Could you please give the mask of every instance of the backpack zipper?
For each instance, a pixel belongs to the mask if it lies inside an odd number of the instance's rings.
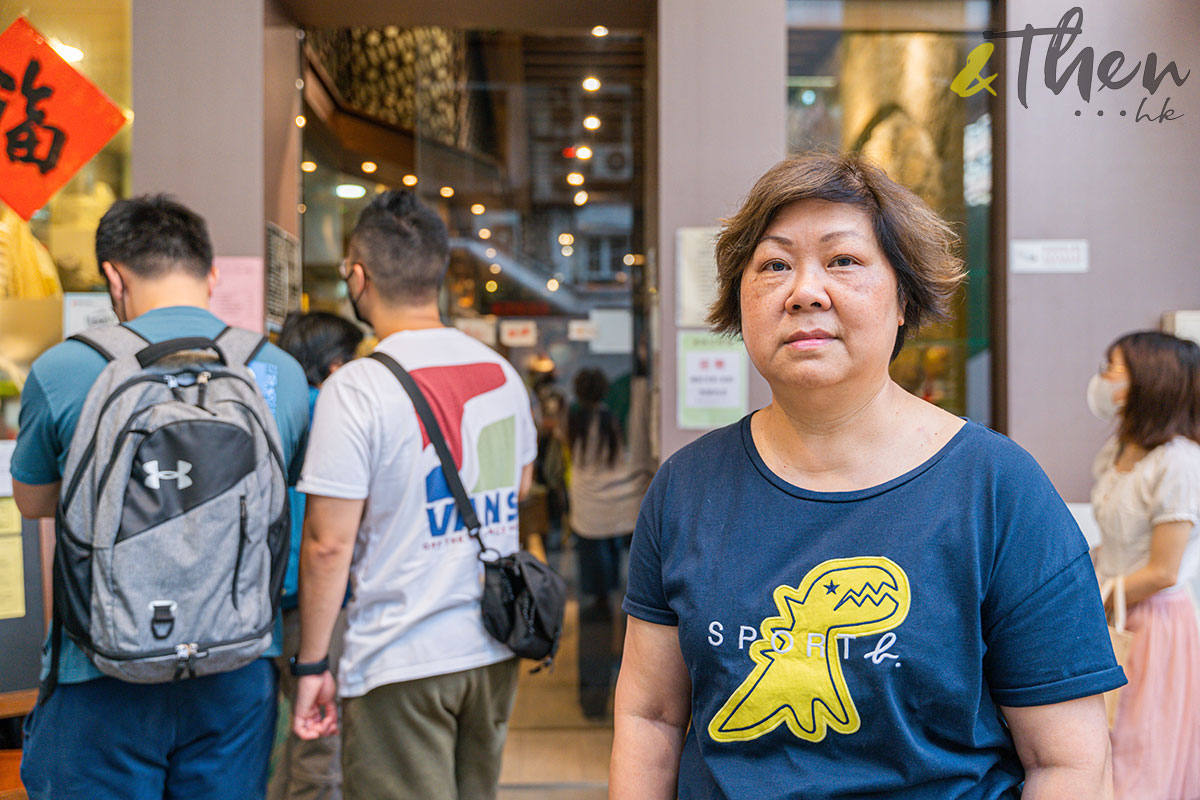
[[[239,497],[240,509],[240,524],[237,555],[233,574],[232,597],[232,603],[235,609],[239,609],[238,594],[238,583],[247,532],[247,522],[248,514],[247,509],[246,496]]]

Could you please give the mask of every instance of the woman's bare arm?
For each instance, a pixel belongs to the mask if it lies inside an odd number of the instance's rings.
[[[1026,772],[1023,800],[1110,800],[1113,796],[1111,752],[1102,694],[1054,704],[1030,707],[1001,707],[1011,731],[1018,755]]]
[[[685,734],[690,718],[690,679],[680,650],[677,627],[659,625],[629,617],[614,707],[615,732],[610,771],[610,800],[673,800],[677,795],[678,768]]]

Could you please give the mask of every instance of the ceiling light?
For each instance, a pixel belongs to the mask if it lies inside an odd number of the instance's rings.
[[[602,25],[596,25],[591,29],[591,34],[596,37],[603,37],[609,35],[609,29]]]
[[[550,278],[546,284],[547,289],[552,292],[556,292],[560,286],[560,282],[554,278]]]
[[[576,172],[567,173],[566,180],[571,186],[579,186],[583,184],[585,180],[583,174]]]
[[[486,257],[490,259],[496,257],[497,253],[496,249],[492,247],[488,247],[485,252]]]
[[[335,194],[339,197],[345,199],[357,199],[366,196],[366,188],[357,184],[338,184],[335,189]]]
[[[601,125],[601,121],[596,115],[590,115],[585,117],[582,124],[587,130],[597,130]]]
[[[297,212],[300,214],[305,214],[307,210],[307,206],[303,203],[299,203],[297,206]]]
[[[300,167],[303,172],[310,173],[316,171],[317,167],[316,163],[312,161],[304,161],[300,163]]]
[[[75,47],[65,44],[55,37],[50,37],[48,41],[52,48],[66,61],[70,63],[76,63],[82,60],[84,56],[83,51]]]
[[[575,205],[580,206],[585,205],[588,201],[588,193],[581,190],[574,195],[573,201]]]
[[[404,186],[410,187],[414,186],[418,183],[418,179],[416,175],[411,174],[407,174],[402,177],[402,182]]]
[[[494,280],[488,280],[485,284],[485,288],[487,292],[492,293],[496,292],[498,288],[498,283]]]
[[[370,174],[376,172],[379,166],[374,162],[370,161],[364,161],[361,165],[361,170],[365,173]]]
[[[305,127],[307,121],[305,115],[297,115],[294,120],[296,126],[301,128]]]
[[[439,191],[439,193],[442,197],[447,198],[453,197],[455,191],[453,187],[447,186],[442,186]]]
[[[582,160],[587,160],[591,158],[593,154],[593,152],[591,148],[585,145],[575,148],[575,156]]]
[[[491,274],[496,275],[500,274],[502,272],[502,268],[500,264],[496,263],[489,264],[489,270]]]
[[[561,247],[561,252],[564,257],[569,257],[573,255],[574,251],[573,246],[568,245]]]
[[[572,245],[574,242],[574,236],[570,233],[563,232],[558,237],[558,243],[561,245]]]
[[[489,239],[492,235],[491,229],[485,228],[481,228],[478,232],[479,238],[484,240]]]
[[[471,213],[475,215],[481,215],[485,213],[486,209],[484,205],[479,203],[474,203],[470,208]]]
[[[596,91],[601,88],[601,81],[597,78],[593,76],[589,76],[582,81],[582,88],[587,91],[592,92]]]
[[[634,266],[635,260],[633,254],[626,253],[621,261],[627,266]]]

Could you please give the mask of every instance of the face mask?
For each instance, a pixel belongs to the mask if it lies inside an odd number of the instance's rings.
[[[361,323],[368,326],[371,326],[371,322],[361,312],[358,304],[358,300],[361,300],[362,294],[365,293],[365,285],[362,293],[361,291],[358,298],[348,298],[356,319]]]
[[[1112,420],[1123,405],[1116,402],[1113,396],[1119,391],[1128,387],[1127,381],[1115,382],[1108,381],[1098,374],[1094,374],[1090,379],[1087,389],[1087,403],[1090,411],[1101,420],[1107,422]]]

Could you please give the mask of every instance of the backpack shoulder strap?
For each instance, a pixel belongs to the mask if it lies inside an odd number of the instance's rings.
[[[135,355],[148,344],[146,339],[123,323],[93,328],[67,338],[79,342],[91,348],[107,360],[112,361],[125,356]]]
[[[236,327],[227,327],[215,338],[216,342],[228,365],[249,365],[258,355],[268,342],[268,338],[262,334]]]

